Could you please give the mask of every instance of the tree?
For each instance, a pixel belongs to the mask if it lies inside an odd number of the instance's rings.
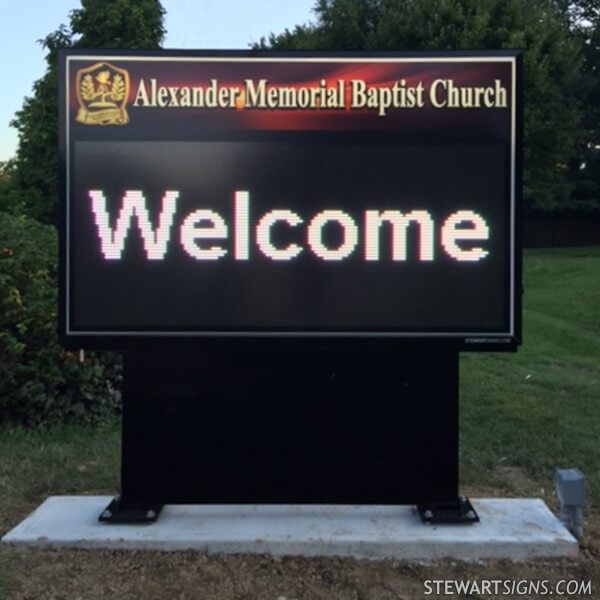
[[[557,0],[559,8],[563,14],[566,22],[580,42],[583,49],[582,73],[583,80],[580,92],[583,99],[584,114],[583,121],[583,135],[578,146],[578,154],[572,162],[570,174],[574,186],[573,195],[575,205],[580,209],[600,211],[600,0],[578,0],[574,2],[567,0]]]
[[[317,24],[300,26],[260,42],[263,48],[286,49],[356,50],[386,50],[523,49],[525,78],[524,193],[526,206],[531,209],[551,210],[569,205],[571,183],[567,172],[581,137],[582,106],[578,93],[581,89],[581,45],[566,23],[557,4],[548,0],[421,0],[318,0],[314,9],[317,16]]]
[[[72,11],[70,15],[71,29],[74,36],[79,36],[76,42],[76,46],[86,48],[153,49],[159,48],[165,34],[163,22],[165,11],[161,4],[158,0],[81,0],[82,8]]]
[[[159,0],[82,0],[82,7],[70,12],[70,27],[62,26],[40,42],[46,50],[46,71],[43,77],[34,83],[32,96],[25,99],[23,106],[11,123],[18,131],[19,143],[14,163],[12,182],[26,213],[35,218],[48,223],[55,223],[57,219],[58,196],[57,187],[58,180],[57,85],[57,48],[79,47],[102,48],[133,48],[150,49],[159,47],[165,34],[163,22],[165,12]]]
[[[19,201],[19,193],[15,190],[14,179],[14,163],[13,159],[5,162],[0,162],[0,212],[18,212],[22,207]]]
[[[57,31],[47,36],[42,42],[47,51],[46,57],[47,69],[43,77],[33,84],[33,96],[25,98],[22,109],[18,111],[11,125],[18,130],[19,140],[16,156],[13,162],[12,181],[14,192],[18,195],[12,201],[22,206],[24,213],[47,222],[52,222],[55,218],[57,203],[58,163],[57,118],[57,57],[56,50],[60,47],[69,47],[72,43],[68,30],[61,26]]]

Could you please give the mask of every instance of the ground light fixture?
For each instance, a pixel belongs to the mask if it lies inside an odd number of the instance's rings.
[[[555,472],[554,483],[555,481],[555,493],[559,504],[560,514],[560,519],[573,534],[577,539],[581,539],[583,531],[583,521],[582,510],[585,506],[586,502],[585,495],[585,477],[578,468],[571,468],[563,469],[557,468]]]

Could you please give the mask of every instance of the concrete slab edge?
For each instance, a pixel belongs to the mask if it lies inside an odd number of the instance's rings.
[[[96,523],[96,518],[105,503],[106,497],[50,497],[27,518],[1,538],[3,544],[44,548],[66,548],[165,551],[192,551],[210,554],[266,554],[280,556],[331,557],[351,557],[363,559],[433,562],[445,560],[474,561],[501,559],[520,561],[542,558],[576,558],[579,547],[577,541],[539,499],[494,499],[474,500],[488,522],[482,526],[434,526],[417,523],[410,507],[373,507],[373,526],[364,517],[369,514],[369,507],[321,507],[303,506],[287,507],[200,507],[166,507],[159,525],[119,526]],[[67,503],[75,524],[68,534],[61,533],[60,511]],[[175,529],[180,528],[188,519],[194,524],[182,537],[181,533],[169,538],[169,518]],[[511,506],[520,520],[512,529],[521,535],[505,533],[511,520]],[[225,524],[216,534],[210,532],[213,519]],[[268,528],[269,519],[277,518],[276,532]],[[523,516],[524,508],[535,513],[529,520]],[[71,508],[81,504],[83,508],[78,513]],[[344,527],[332,527],[332,523],[342,523]],[[282,523],[289,525],[289,533],[282,527]]]

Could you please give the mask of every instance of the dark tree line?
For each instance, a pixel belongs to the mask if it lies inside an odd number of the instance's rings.
[[[571,165],[571,178],[573,185],[573,200],[576,206],[597,206],[600,202],[600,0],[580,0],[576,3],[563,0],[562,9],[566,23],[577,38],[581,49],[581,64],[580,75],[582,79],[582,134],[578,142],[577,151]]]
[[[300,25],[262,41],[259,47],[286,50],[385,50],[524,49],[525,89],[524,194],[526,209],[539,211],[600,210],[600,103],[600,0],[442,0],[317,0],[315,7],[316,23]]]

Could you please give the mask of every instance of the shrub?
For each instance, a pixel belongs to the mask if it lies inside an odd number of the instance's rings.
[[[117,413],[120,408],[121,365],[118,356],[111,354],[96,355],[89,353],[81,363],[79,353],[66,352],[57,341],[57,235],[54,227],[42,224],[28,217],[0,212],[0,421],[32,425],[47,422],[78,420],[96,420]]]

